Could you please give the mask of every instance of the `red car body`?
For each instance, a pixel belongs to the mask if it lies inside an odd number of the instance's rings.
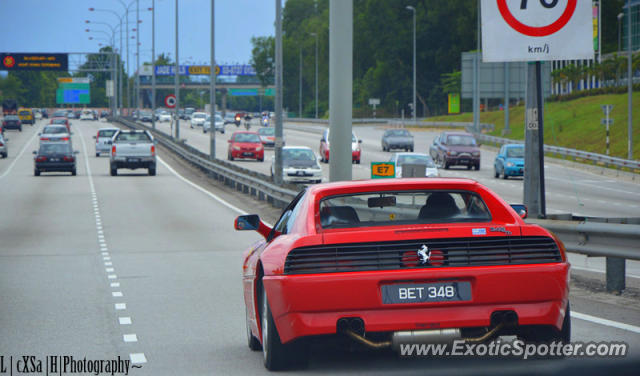
[[[229,160],[233,160],[239,158],[244,158],[255,159],[258,161],[264,161],[264,147],[258,133],[257,132],[240,131],[234,132],[229,140],[228,157]]]
[[[339,334],[341,320],[358,318],[364,334],[384,337],[400,331],[436,330],[454,328],[466,331],[495,329],[494,315],[510,312],[510,333],[521,334],[526,338],[531,328],[545,327],[556,338],[568,329],[568,288],[569,266],[562,243],[542,227],[525,223],[518,213],[493,192],[472,179],[415,179],[371,180],[319,184],[309,187],[285,211],[273,230],[261,221],[254,228],[266,238],[245,251],[243,266],[243,287],[250,347],[257,350],[265,342],[263,326],[267,306],[277,330],[277,336],[282,346],[291,346],[308,337]],[[403,191],[422,191],[462,192],[481,199],[490,213],[489,220],[476,222],[396,223],[382,225],[361,223],[333,228],[326,225],[323,202],[336,197],[365,193],[380,194]],[[402,289],[401,284],[437,283],[442,281],[468,282],[471,297],[463,301],[448,301],[384,303],[383,286]],[[420,244],[434,250],[424,267],[418,259]],[[247,229],[246,218],[250,215],[236,218],[236,230]],[[281,364],[266,361],[265,366],[276,370]],[[358,257],[350,257],[351,250],[360,252]],[[468,257],[467,265],[455,258]],[[358,262],[359,258],[366,258],[370,264]],[[385,247],[392,247],[394,251],[386,254]]]
[[[69,121],[68,118],[64,117],[54,117],[50,120],[49,124],[64,124],[67,128],[67,129],[70,133],[70,126],[71,126]]]
[[[322,162],[328,163],[329,161],[330,146],[329,141],[329,131],[327,128],[323,133],[322,137],[320,141],[319,152],[320,157]],[[354,132],[352,135],[352,163],[360,164],[361,156],[361,148],[360,146],[361,140],[357,139]]]

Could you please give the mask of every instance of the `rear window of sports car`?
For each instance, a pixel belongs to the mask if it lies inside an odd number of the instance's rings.
[[[441,223],[491,222],[491,214],[483,200],[478,194],[467,191],[431,190],[427,191],[371,192],[349,195],[331,196],[321,200],[319,209],[322,228],[340,228],[378,226],[410,224]]]

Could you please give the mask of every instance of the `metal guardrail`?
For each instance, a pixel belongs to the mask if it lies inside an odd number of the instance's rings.
[[[640,171],[640,161],[623,159],[586,151],[549,145],[544,145],[544,152],[565,157],[577,158],[587,160],[596,163],[603,163],[606,165],[615,166],[619,168],[627,168]],[[523,140],[517,140],[487,135],[474,131],[472,127],[468,127],[467,130],[473,133],[478,141],[500,145],[514,143],[522,144]]]
[[[625,259],[640,260],[640,224],[607,223],[605,218],[584,218],[580,221],[545,219],[528,219],[527,222],[537,224],[556,234],[563,242],[568,252],[583,254],[589,256],[599,256],[607,258],[607,290],[612,291],[622,291],[625,287]],[[130,128],[142,128],[151,132],[159,143],[199,168],[215,179],[240,192],[254,196],[261,200],[266,200],[274,206],[281,208],[285,206],[294,198],[297,193],[294,186],[282,187],[271,183],[269,176],[236,166],[228,162],[219,160],[211,161],[208,155],[193,147],[181,142],[177,142],[171,137],[148,126],[121,118],[119,122]],[[640,218],[616,219],[626,223],[639,223]]]

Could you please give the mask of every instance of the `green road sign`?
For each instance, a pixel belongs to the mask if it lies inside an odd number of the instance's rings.
[[[241,88],[243,89],[237,88],[231,88],[233,89],[229,89],[229,94],[232,96],[258,96],[258,89],[256,88]]]
[[[275,96],[275,89],[273,88],[266,88],[264,91],[264,96]]]

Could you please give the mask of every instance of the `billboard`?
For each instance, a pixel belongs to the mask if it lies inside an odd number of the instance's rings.
[[[252,65],[243,65],[239,64],[237,65],[220,65],[216,66],[216,75],[223,76],[256,76],[256,72]],[[196,75],[210,75],[210,66],[206,65],[180,65],[179,70],[181,76]],[[156,76],[175,76],[175,65],[156,65],[155,70]],[[140,76],[151,76],[152,74],[151,66],[147,65],[140,68]]]
[[[90,83],[61,83],[59,87],[56,91],[56,104],[89,104],[91,100],[90,97]]]
[[[68,54],[48,53],[0,53],[0,70],[14,71],[17,70],[59,70],[63,71],[68,70]]]

